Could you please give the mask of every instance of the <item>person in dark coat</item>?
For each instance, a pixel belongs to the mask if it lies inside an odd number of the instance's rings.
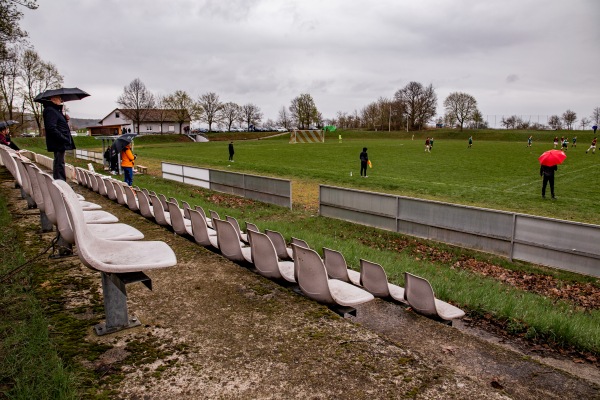
[[[234,156],[234,147],[233,142],[230,142],[228,146],[229,154],[229,161],[234,162],[233,158]]]
[[[359,156],[361,164],[360,171],[360,175],[366,177],[367,177],[367,167],[369,159],[368,156],[366,147],[364,147],[362,152],[361,152]]]
[[[540,168],[540,174],[543,178],[542,197],[545,198],[545,194],[547,185],[549,182],[550,186],[551,195],[552,199],[555,199],[554,184],[554,174],[557,169],[557,165],[551,166],[546,166],[542,165]]]
[[[61,96],[54,96],[44,103],[43,117],[46,135],[46,146],[48,151],[54,152],[53,171],[53,178],[66,181],[65,162],[65,151],[76,149],[69,127],[67,117],[63,113],[63,108]]]

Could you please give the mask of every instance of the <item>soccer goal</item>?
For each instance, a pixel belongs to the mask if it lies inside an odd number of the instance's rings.
[[[293,130],[290,135],[290,139],[289,144],[299,143],[324,143],[325,136],[323,130],[307,130],[309,131]]]

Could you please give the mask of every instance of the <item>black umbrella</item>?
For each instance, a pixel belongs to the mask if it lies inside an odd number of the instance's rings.
[[[34,99],[34,101],[41,103],[48,101],[53,97],[60,96],[63,102],[66,101],[80,100],[91,95],[78,88],[60,88],[58,89],[51,89],[37,95]]]
[[[0,121],[0,130],[2,130],[12,125],[18,124],[18,121],[12,120],[8,120],[4,121]]]
[[[112,146],[113,148],[116,153],[120,153],[125,147],[128,144],[138,135],[136,134],[123,134],[116,139]]]

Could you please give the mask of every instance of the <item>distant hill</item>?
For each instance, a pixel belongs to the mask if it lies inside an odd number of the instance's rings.
[[[95,126],[99,125],[99,120],[100,122],[101,118],[95,119],[70,118],[69,122],[73,130],[82,129],[84,129],[90,126]]]

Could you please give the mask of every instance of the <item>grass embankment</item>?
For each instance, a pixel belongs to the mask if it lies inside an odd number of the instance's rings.
[[[151,167],[155,175],[164,161],[282,177],[302,181],[306,187],[322,183],[519,212],[600,224],[600,217],[597,213],[597,189],[592,183],[600,170],[599,155],[585,154],[590,134],[585,132],[564,132],[578,135],[579,147],[568,150],[568,157],[557,173],[557,202],[541,200],[538,155],[551,147],[556,132],[496,131],[470,131],[438,130],[412,133],[362,132],[336,132],[329,134],[325,144],[289,145],[287,136],[264,140],[236,141],[235,163],[227,163],[227,146],[222,142],[200,143],[166,143],[169,137],[160,137],[152,143],[145,136],[135,141],[140,163]],[[444,262],[432,261],[415,251],[415,240],[396,234],[326,218],[316,217],[314,204],[306,209],[296,202],[293,211],[221,195],[149,176],[135,176],[135,184],[215,211],[257,224],[259,228],[279,230],[288,238],[298,236],[319,250],[323,246],[342,251],[351,267],[357,268],[359,257],[383,264],[391,282],[404,285],[402,272],[409,271],[430,280],[439,298],[457,304],[473,313],[490,316],[504,324],[509,332],[600,354],[600,311],[585,309],[572,303],[531,293],[454,266],[456,260],[467,255],[509,269],[559,277],[564,285],[579,281],[600,285],[596,279],[524,264],[438,244],[428,244],[449,253]],[[366,180],[358,177],[358,154],[363,146],[368,147],[374,166]],[[423,139],[433,134],[436,139],[431,154],[424,152]],[[534,135],[533,148],[524,145],[529,134]],[[474,147],[468,150],[466,139],[474,135]],[[79,146],[84,147],[90,138],[77,138]]]
[[[46,311],[35,292],[37,284],[34,270],[30,269],[0,283],[0,307],[2,317],[0,319],[0,397],[15,399],[76,399],[74,375],[64,365],[48,330],[49,322],[46,318]],[[0,229],[3,233],[0,237],[0,276],[3,277],[15,268],[23,263],[26,255],[22,247],[23,241],[19,238],[15,229],[11,227],[13,221],[7,209],[7,201],[5,196],[0,196]]]

